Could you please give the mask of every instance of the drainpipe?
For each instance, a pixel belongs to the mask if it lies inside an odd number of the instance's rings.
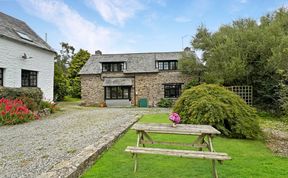
[[[136,99],[136,77],[134,72],[134,106],[137,106]]]

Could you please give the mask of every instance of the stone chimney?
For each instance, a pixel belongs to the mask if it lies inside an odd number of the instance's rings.
[[[191,52],[191,48],[190,47],[186,47],[184,50],[184,52]]]
[[[98,56],[102,55],[102,52],[100,50],[96,50],[95,53],[96,56]]]

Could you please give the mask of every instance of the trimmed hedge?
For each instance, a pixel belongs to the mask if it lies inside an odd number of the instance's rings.
[[[197,124],[206,124],[211,125],[220,131],[224,135],[229,137],[238,138],[243,138],[254,139],[259,137],[260,133],[260,128],[258,122],[258,117],[256,113],[255,109],[246,104],[244,100],[234,93],[224,88],[217,85],[207,84],[203,84],[198,86],[193,87],[184,91],[180,97],[176,102],[174,106],[173,111],[178,113],[181,117],[182,123]]]
[[[28,98],[32,99],[37,105],[38,106],[39,106],[41,101],[43,97],[43,93],[40,88],[32,87],[13,88],[8,87],[0,87],[0,98],[14,99],[18,99],[25,98],[25,101],[22,102],[29,101],[30,103],[30,100],[26,98]],[[27,107],[29,107],[28,105]],[[29,109],[31,109],[30,107]],[[32,110],[34,110],[33,108]]]
[[[158,107],[167,108],[171,108],[173,106],[174,102],[174,100],[165,98],[161,98],[159,102],[157,104]]]

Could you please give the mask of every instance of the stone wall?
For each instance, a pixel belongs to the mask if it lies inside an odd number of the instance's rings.
[[[83,101],[85,105],[94,105],[104,101],[104,91],[103,82],[100,77],[100,75],[81,75],[81,96]]]
[[[103,81],[105,77],[127,77],[132,78],[131,101],[132,105],[137,105],[139,98],[148,98],[148,106],[155,106],[159,102],[161,98],[164,98],[164,85],[162,84],[169,83],[184,83],[183,87],[186,83],[190,81],[191,77],[184,75],[178,71],[164,71],[158,73],[132,74],[128,74],[118,73],[114,75],[113,73],[108,73],[100,75],[81,75],[81,91],[82,99],[86,105],[90,105],[97,104],[104,101],[104,92]],[[136,87],[136,93],[134,92]]]
[[[135,82],[136,88],[136,101],[137,103],[140,98],[147,98],[148,100],[148,105],[151,106],[155,106],[159,102],[161,98],[164,98],[164,85],[162,84],[169,83],[184,83],[184,85],[182,85],[182,89],[186,83],[190,81],[191,77],[182,74],[181,72],[177,71],[164,71],[162,72],[156,73],[140,74],[136,74],[135,80],[137,81]]]

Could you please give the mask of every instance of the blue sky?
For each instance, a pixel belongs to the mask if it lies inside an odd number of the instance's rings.
[[[184,47],[188,46],[199,25],[204,24],[211,31],[216,31],[221,25],[229,23],[236,19],[249,17],[258,20],[261,16],[280,8],[278,7],[288,6],[288,0],[0,0],[0,11],[24,21],[39,35],[44,38],[46,32],[48,35],[48,43],[56,50],[60,49],[59,43],[63,41],[68,42],[77,49],[82,48],[94,53],[95,50],[100,50],[104,53],[146,52],[163,51],[177,51],[182,50],[182,40]]]

